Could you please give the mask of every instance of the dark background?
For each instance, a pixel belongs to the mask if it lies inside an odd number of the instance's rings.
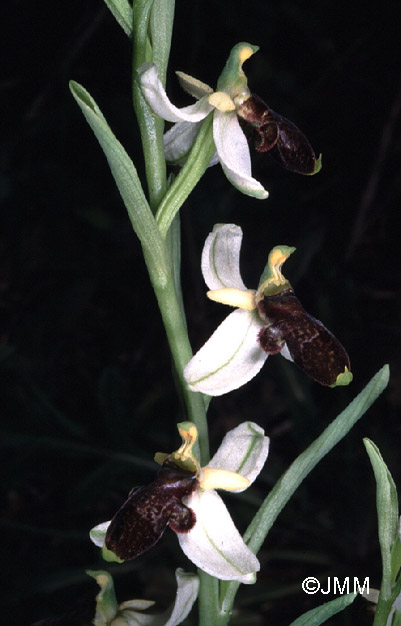
[[[204,238],[216,222],[235,222],[243,227],[242,273],[246,284],[255,288],[270,248],[280,243],[298,247],[284,269],[306,309],[324,322],[349,349],[355,380],[348,388],[323,389],[279,356],[270,358],[260,374],[248,385],[211,403],[209,424],[213,451],[227,430],[250,418],[264,427],[271,440],[271,452],[263,473],[251,491],[226,500],[240,529],[244,530],[262,499],[289,464],[353,398],[385,362],[391,363],[391,384],[369,412],[305,481],[277,520],[259,555],[263,567],[255,586],[241,589],[233,624],[285,626],[303,612],[327,600],[327,596],[305,596],[300,583],[306,577],[370,577],[371,587],[380,586],[380,566],[375,507],[375,484],[362,439],[366,435],[377,443],[397,484],[401,485],[399,203],[400,193],[400,20],[398,3],[352,4],[343,2],[287,0],[280,2],[226,0],[185,2],[178,0],[167,92],[179,106],[191,102],[179,89],[173,70],[179,68],[214,86],[232,46],[240,40],[260,45],[260,51],[245,64],[250,86],[275,110],[297,123],[323,158],[323,170],[315,177],[302,177],[283,170],[266,155],[253,154],[253,173],[271,193],[264,203],[244,196],[232,188],[218,166],[210,169],[182,210],[184,293],[193,348],[198,349],[227,312],[206,299],[199,261]],[[83,572],[106,566],[86,535],[92,526],[111,517],[131,487],[152,480],[154,452],[175,450],[179,442],[174,424],[184,418],[176,396],[167,345],[138,244],[100,148],[67,89],[69,78],[84,84],[96,100],[114,131],[143,173],[138,135],[130,100],[130,42],[99,0],[35,3],[19,0],[2,5],[1,156],[1,347],[0,351],[1,475],[2,624],[25,626],[94,597],[97,585]],[[168,530],[158,546],[135,561],[113,568],[119,601],[137,597],[153,598],[166,607],[175,593],[174,567],[194,568],[179,552],[175,536]],[[331,624],[372,624],[368,604],[359,598],[348,611],[332,619]]]

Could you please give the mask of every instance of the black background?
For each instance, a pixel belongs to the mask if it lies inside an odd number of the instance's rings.
[[[322,389],[279,356],[269,358],[261,373],[245,387],[213,401],[208,415],[213,451],[226,431],[248,418],[262,425],[271,439],[271,453],[262,474],[250,492],[225,499],[241,531],[245,529],[261,500],[290,463],[354,397],[385,362],[391,363],[391,384],[373,408],[307,478],[278,519],[259,555],[262,567],[256,586],[240,589],[233,624],[285,626],[303,612],[327,600],[327,596],[306,596],[300,589],[305,576],[370,577],[371,587],[380,586],[380,557],[377,536],[374,477],[361,439],[367,435],[378,445],[396,482],[400,486],[400,275],[399,271],[400,145],[400,17],[397,3],[356,4],[328,1],[242,2],[238,0],[178,2],[167,89],[177,106],[191,103],[178,86],[173,70],[180,69],[214,86],[232,46],[242,40],[261,46],[245,67],[251,89],[305,132],[317,153],[323,152],[323,170],[315,177],[298,176],[280,168],[266,155],[253,154],[253,173],[271,193],[263,203],[239,194],[227,181],[219,166],[210,169],[182,210],[184,294],[193,349],[199,348],[227,311],[206,300],[199,262],[203,241],[215,222],[233,222],[243,227],[242,271],[245,283],[255,288],[270,249],[277,244],[295,245],[297,250],[284,269],[306,309],[324,322],[348,348],[355,378],[349,388]],[[83,572],[105,566],[86,534],[93,525],[110,517],[133,485],[151,481],[153,452],[174,450],[179,444],[174,424],[184,418],[176,396],[167,345],[138,244],[100,148],[67,89],[71,78],[87,87],[142,174],[141,150],[130,99],[131,43],[99,0],[35,3],[17,0],[1,6],[2,39],[1,120],[1,295],[0,404],[2,417],[1,474],[2,625],[24,625],[70,609],[75,602],[95,597],[96,585]],[[179,552],[175,536],[168,530],[158,547],[129,564],[113,568],[119,601],[139,597],[156,599],[160,607],[169,605],[175,592],[174,567],[194,568]],[[359,598],[348,611],[333,618],[332,624],[371,624],[373,619],[367,604]]]

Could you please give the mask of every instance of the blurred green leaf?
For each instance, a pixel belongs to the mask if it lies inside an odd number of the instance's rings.
[[[326,622],[330,618],[343,610],[353,602],[357,594],[354,593],[341,596],[316,608],[309,611],[298,618],[290,626],[318,626]]]
[[[384,365],[352,402],[337,417],[309,447],[301,454],[297,458],[279,480],[266,499],[245,533],[244,538],[252,550],[257,552],[261,546],[268,531],[271,527],[282,509],[305,478],[326,454],[350,431],[353,426],[364,414],[388,384],[389,374],[389,366]]]

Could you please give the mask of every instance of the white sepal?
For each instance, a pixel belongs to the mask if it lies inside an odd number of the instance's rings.
[[[206,95],[208,96],[213,93],[213,89],[208,85],[197,79],[181,71],[175,71],[181,86],[185,91],[197,99],[199,99]]]
[[[157,66],[153,63],[144,63],[138,70],[139,81],[143,95],[145,99],[155,114],[168,121],[175,122],[183,121],[192,122],[198,122],[202,120],[213,110],[213,106],[209,104],[207,96],[203,97],[194,104],[186,107],[180,108],[174,106],[169,99],[160,80],[159,81]]]
[[[284,343],[283,347],[281,350],[280,355],[293,362],[293,359],[290,353],[286,343]]]
[[[105,522],[101,523],[91,529],[89,535],[92,542],[98,547],[102,548],[105,542],[105,539],[108,527],[110,524],[110,520]]]
[[[264,435],[264,430],[254,422],[249,421],[241,424],[227,433],[217,451],[208,464],[212,468],[229,470],[240,474],[249,480],[251,485],[253,483],[263,467],[269,452],[269,438]],[[244,489],[238,489],[237,492]]]
[[[202,253],[201,266],[203,276],[206,283],[210,290],[214,290],[224,288],[235,288],[247,290],[242,280],[239,267],[240,252],[243,234],[241,228],[234,224],[216,224],[211,232],[206,239]]]
[[[259,372],[268,356],[258,345],[258,334],[263,325],[256,311],[237,309],[228,316],[218,327],[209,339],[188,363],[184,369],[184,377],[191,390],[204,393],[213,396],[221,395],[240,387],[253,378]]]
[[[169,162],[180,165],[184,164],[187,156],[195,140],[200,127],[200,123],[184,122],[177,122],[174,126],[165,133],[163,138],[165,158]],[[219,159],[216,151],[207,167],[211,167],[219,163]]]
[[[259,199],[264,199],[268,197],[268,193],[258,181],[251,176],[251,162],[249,148],[247,140],[240,126],[237,116],[235,112],[224,113],[215,109],[213,120],[213,136],[221,165],[229,181],[241,192]]]
[[[184,501],[196,514],[196,523],[189,533],[181,533],[177,535],[182,550],[193,563],[209,574],[223,580],[236,580],[243,583],[250,584],[254,583],[256,579],[256,573],[260,568],[259,561],[246,545],[234,524],[223,501],[215,491],[205,491],[199,490]]]
[[[163,136],[165,158],[168,162],[179,163],[186,157],[194,142],[201,125],[183,121],[175,124]]]
[[[199,589],[199,577],[195,574],[186,572],[179,567],[176,571],[177,591],[176,600],[171,612],[169,618],[163,626],[174,626],[181,623],[187,616],[191,610],[194,603],[196,601]]]

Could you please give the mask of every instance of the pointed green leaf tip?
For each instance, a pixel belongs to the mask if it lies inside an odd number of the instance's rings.
[[[235,45],[231,51],[229,57],[217,83],[217,90],[225,91],[233,97],[242,94],[250,94],[247,85],[247,79],[242,69],[243,63],[255,53],[259,50],[259,46],[254,45],[244,42],[242,42]]]
[[[333,388],[337,386],[347,386],[353,379],[353,375],[351,371],[346,367],[345,366],[345,370],[337,376],[336,382],[332,385],[329,387]]]

